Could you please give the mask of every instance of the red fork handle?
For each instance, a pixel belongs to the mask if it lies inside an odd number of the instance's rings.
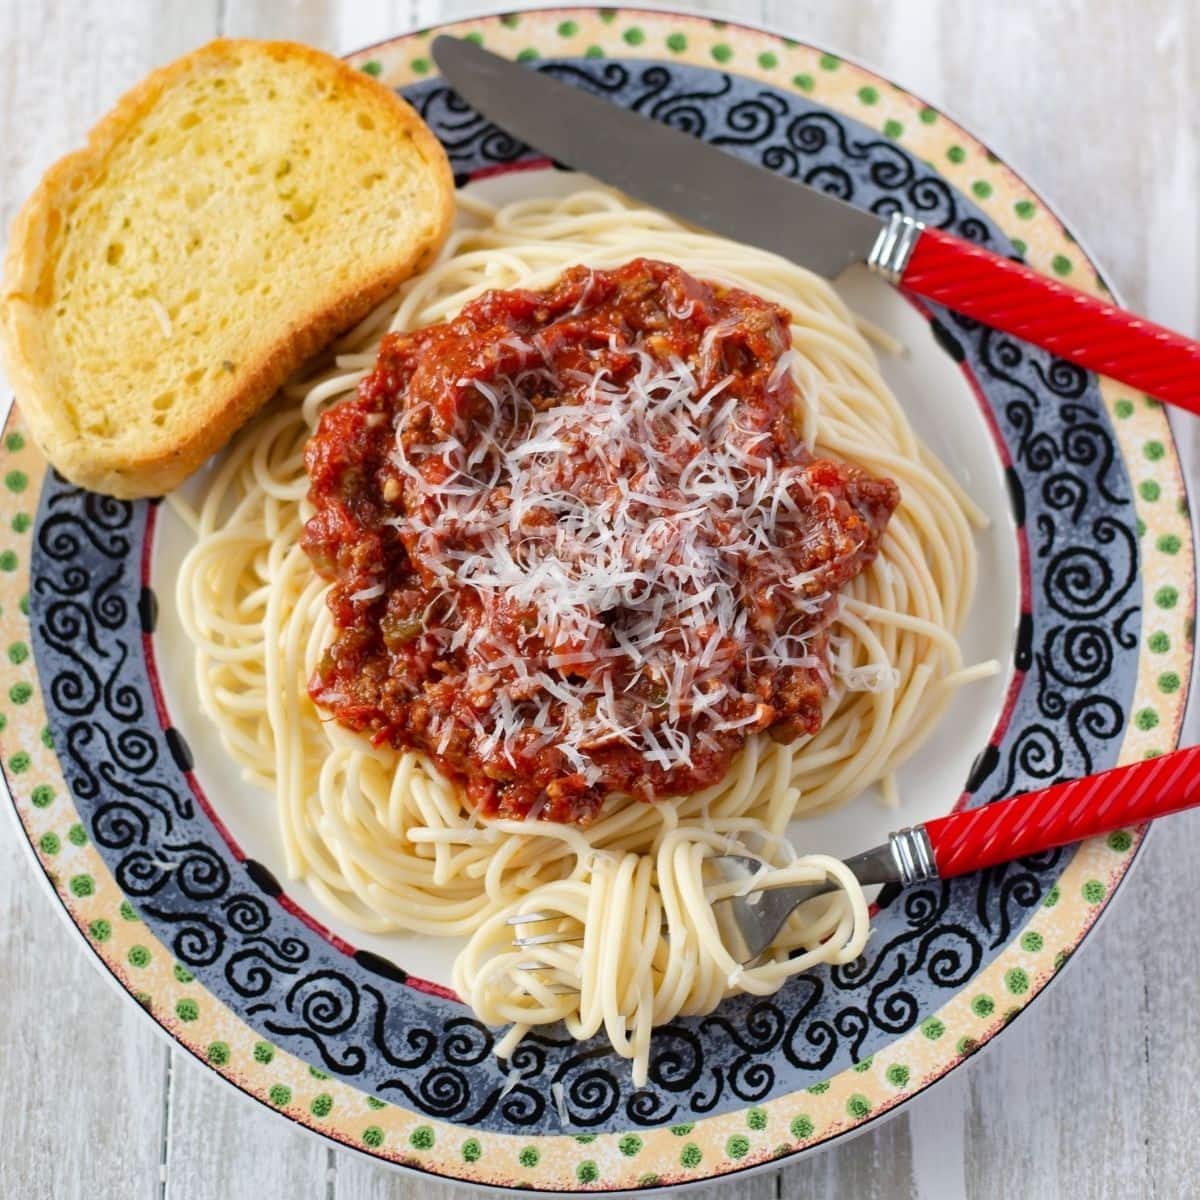
[[[956,876],[1138,824],[1200,804],[1200,745],[1057,785],[933,820],[924,825],[940,876]]]
[[[1200,343],[1039,274],[1029,268],[933,227],[920,232],[899,280],[901,286],[961,314],[1051,351],[1056,355],[1167,402],[1200,414]]]

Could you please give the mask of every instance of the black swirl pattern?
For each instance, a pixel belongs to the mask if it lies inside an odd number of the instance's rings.
[[[958,990],[1005,945],[1069,860],[1065,851],[890,896],[861,960],[794,979],[773,998],[736,997],[708,1017],[676,1021],[656,1031],[646,1086],[632,1089],[627,1068],[600,1038],[580,1045],[556,1028],[531,1035],[501,1064],[494,1059],[495,1034],[451,999],[407,986],[401,970],[371,970],[372,956],[345,954],[280,904],[280,886],[259,864],[239,861],[201,810],[189,785],[190,758],[178,731],[160,729],[140,640],[154,629],[155,600],[139,576],[149,506],[89,495],[51,474],[41,496],[32,569],[31,624],[47,708],[67,784],[118,884],[181,963],[264,1036],[335,1075],[432,1116],[501,1131],[555,1131],[560,1093],[570,1126],[584,1131],[658,1125],[754,1103],[807,1085],[870,1055]],[[969,785],[978,803],[1112,762],[1130,702],[1140,628],[1137,539],[1128,482],[1094,383],[1087,374],[978,325],[937,310],[934,329],[941,345],[978,378],[1013,463],[1008,480],[1017,519],[1029,532],[1034,587],[1016,646],[1016,666],[1027,674],[1007,733],[980,755]],[[883,215],[899,209],[1010,254],[1012,247],[985,216],[912,155],[857,123],[797,98],[724,73],[664,64],[584,61],[546,62],[538,68]],[[527,148],[480,118],[440,82],[410,88],[409,97],[441,137],[460,176],[529,155]]]

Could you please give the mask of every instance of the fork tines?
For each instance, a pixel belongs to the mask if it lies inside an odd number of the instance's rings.
[[[515,914],[506,918],[506,924],[511,926],[548,921],[562,918],[562,914],[556,914],[540,912],[533,912],[529,913]]]
[[[512,945],[519,948],[555,944],[578,943],[583,941],[583,932],[560,931],[555,933],[548,933],[524,937],[517,937],[512,940]]]

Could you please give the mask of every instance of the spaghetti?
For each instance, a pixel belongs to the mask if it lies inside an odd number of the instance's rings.
[[[329,369],[288,389],[293,406],[270,411],[239,437],[217,469],[195,520],[197,540],[181,568],[176,591],[181,619],[194,644],[200,700],[248,777],[277,796],[288,866],[341,918],[373,933],[407,931],[469,940],[455,960],[454,987],[485,1023],[511,1025],[496,1049],[506,1056],[529,1029],[561,1020],[581,1040],[603,1031],[618,1053],[632,1059],[636,1084],[646,1079],[651,1029],[679,1015],[708,1012],[733,991],[766,994],[817,962],[848,962],[860,954],[868,933],[868,912],[860,887],[838,859],[793,853],[784,834],[793,816],[839,805],[876,782],[894,802],[894,772],[925,740],[957,687],[994,669],[992,663],[964,669],[956,638],[975,588],[976,555],[971,532],[983,517],[916,436],[879,374],[872,352],[838,297],[823,280],[775,256],[698,233],[604,190],[489,207],[463,197],[464,218],[435,265],[343,340]],[[484,817],[421,752],[372,746],[364,737],[322,717],[305,690],[335,634],[324,581],[314,573],[300,540],[311,514],[303,451],[324,410],[368,376],[383,329],[412,330],[445,320],[488,288],[546,288],[574,263],[608,271],[642,255],[676,264],[700,280],[745,290],[787,310],[800,439],[816,454],[896,481],[902,496],[872,561],[843,589],[828,640],[829,690],[819,731],[785,745],[754,733],[720,781],[676,799],[650,803],[609,795],[587,826]],[[764,963],[744,968],[731,957],[717,930],[703,859],[729,849],[749,850],[770,864],[760,884],[829,881],[836,889],[796,911]],[[516,950],[506,919],[515,913],[542,915],[532,929],[564,938]]]

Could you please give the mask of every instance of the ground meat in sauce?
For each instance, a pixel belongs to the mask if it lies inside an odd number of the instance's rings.
[[[330,588],[336,635],[309,684],[313,700],[342,723],[382,744],[423,749],[483,813],[585,823],[614,791],[649,800],[692,792],[720,780],[747,737],[761,730],[784,742],[819,729],[828,686],[827,637],[839,590],[870,563],[900,495],[893,482],[810,454],[797,437],[787,312],[749,293],[705,284],[668,264],[640,258],[610,272],[573,267],[547,290],[486,292],[450,322],[384,338],[373,373],[324,415],[305,452],[314,514],[305,526],[302,545]]]

